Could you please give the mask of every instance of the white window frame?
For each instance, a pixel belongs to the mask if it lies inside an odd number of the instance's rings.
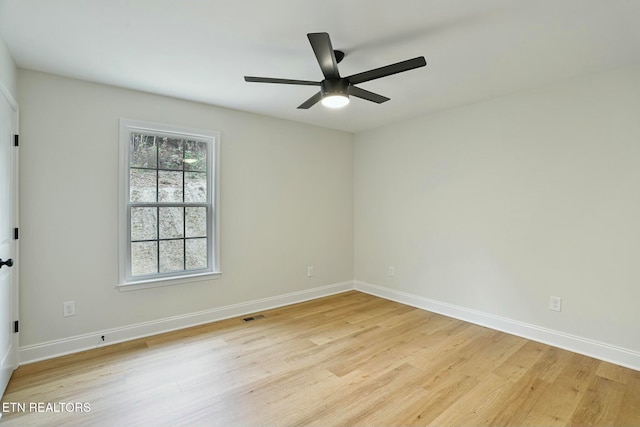
[[[221,275],[220,262],[220,132],[204,130],[130,119],[121,118],[119,136],[119,226],[118,243],[119,273],[118,288],[123,291],[193,282],[215,278]],[[147,133],[158,135],[186,137],[207,142],[208,149],[207,180],[207,201],[209,217],[207,232],[208,260],[208,267],[204,270],[163,273],[147,276],[131,277],[131,256],[130,223],[129,213],[130,209],[129,157],[130,147],[130,137],[132,132]]]

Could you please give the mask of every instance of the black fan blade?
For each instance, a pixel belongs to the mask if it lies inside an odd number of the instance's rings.
[[[417,57],[412,59],[400,62],[386,66],[353,75],[348,77],[347,78],[351,84],[356,84],[380,78],[425,66],[426,65],[426,61],[424,57]]]
[[[244,78],[246,82],[271,83],[283,84],[302,85],[308,85],[319,86],[320,82],[309,81],[305,80],[297,80],[287,79],[273,78],[259,77],[245,76]]]
[[[365,90],[352,85],[349,85],[349,94],[356,97],[370,101],[380,104],[391,99],[381,95]]]
[[[321,100],[322,96],[321,92],[318,92],[299,106],[296,108],[301,109],[308,109],[314,105]]]
[[[337,62],[334,51],[332,47],[329,35],[326,33],[309,33],[307,35],[323,74],[326,79],[331,79],[340,78],[339,72],[337,66]]]

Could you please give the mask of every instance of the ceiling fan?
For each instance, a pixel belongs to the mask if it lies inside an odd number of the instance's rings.
[[[333,49],[329,35],[324,33],[312,33],[306,34],[309,40],[325,79],[318,82],[314,81],[245,76],[245,82],[272,83],[283,84],[320,86],[320,91],[296,108],[301,109],[308,109],[319,101],[324,105],[331,108],[339,108],[349,104],[349,95],[380,104],[389,100],[389,98],[363,89],[354,85],[421,67],[426,65],[426,59],[422,56],[345,77],[340,76],[337,65],[344,57],[344,52]]]

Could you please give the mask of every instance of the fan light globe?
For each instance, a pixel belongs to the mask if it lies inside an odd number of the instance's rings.
[[[344,95],[337,94],[335,95],[331,95],[323,97],[321,101],[323,105],[329,108],[335,108],[333,109],[341,108],[345,106],[349,103],[349,98]]]

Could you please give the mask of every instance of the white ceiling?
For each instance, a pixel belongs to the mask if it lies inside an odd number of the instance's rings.
[[[171,96],[353,132],[370,129],[396,121],[533,88],[562,79],[640,63],[640,0],[237,0],[0,0],[0,31],[19,67]],[[246,83],[242,76],[247,75],[321,81],[322,75],[306,36],[310,32],[329,32],[334,48],[347,52],[338,69],[345,76],[422,55],[428,60],[425,67],[359,85],[392,99],[379,105],[356,98],[343,110],[329,110],[319,104],[306,111],[295,108],[317,91],[317,87]]]

